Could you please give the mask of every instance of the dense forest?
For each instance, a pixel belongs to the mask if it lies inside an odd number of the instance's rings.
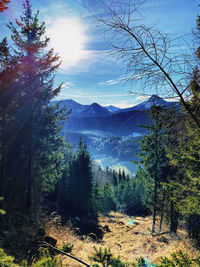
[[[62,59],[52,50],[47,50],[49,39],[45,35],[45,23],[38,20],[39,13],[33,14],[31,5],[29,0],[24,0],[22,17],[8,24],[11,41],[1,34],[0,51],[0,180],[0,247],[0,266],[63,266],[56,257],[53,249],[44,250],[42,255],[38,252],[43,241],[55,247],[56,240],[46,235],[40,225],[42,220],[53,212],[57,213],[61,216],[63,225],[70,219],[74,218],[73,228],[79,227],[78,235],[93,232],[98,240],[104,235],[98,224],[98,214],[108,215],[110,211],[117,211],[134,216],[147,216],[152,215],[152,237],[162,233],[162,228],[164,223],[168,225],[170,234],[175,236],[179,227],[186,229],[188,234],[193,240],[196,246],[200,248],[200,182],[199,178],[200,166],[200,82],[199,77],[200,71],[198,67],[200,56],[199,40],[200,18],[198,17],[195,35],[197,46],[195,53],[197,64],[189,78],[189,85],[190,97],[177,107],[168,109],[160,106],[153,106],[148,113],[152,123],[147,126],[143,125],[147,132],[141,139],[140,144],[139,161],[131,163],[138,165],[138,170],[134,178],[122,170],[103,169],[95,165],[84,141],[80,139],[78,147],[65,143],[61,135],[62,123],[71,115],[63,108],[59,108],[59,103],[52,106],[51,101],[61,92],[62,84],[54,89],[54,76],[60,65]],[[96,250],[91,258],[103,266],[147,266],[143,258],[139,258],[136,263],[123,263],[119,258],[115,258],[109,249]],[[200,258],[188,258],[180,252],[171,259],[167,258],[160,261],[156,266],[200,266]],[[0,0],[0,13],[9,7],[10,1]],[[86,217],[91,219],[89,223],[80,225],[80,220]],[[65,248],[65,252],[71,252],[69,247]],[[101,266],[96,263],[92,266]]]

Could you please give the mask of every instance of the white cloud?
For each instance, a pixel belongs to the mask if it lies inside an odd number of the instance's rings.
[[[143,95],[139,96],[136,98],[139,103],[140,103],[147,100],[152,96],[149,95]]]
[[[119,84],[120,81],[117,79],[115,80],[110,80],[103,82],[98,83],[98,85],[103,86],[109,86]]]
[[[126,81],[130,79],[131,80],[137,80],[142,78],[144,74],[138,75],[132,75],[128,74],[130,75],[123,75],[116,79],[106,81],[98,83],[99,86],[110,86],[118,84],[121,82]]]
[[[180,101],[180,98],[178,97],[167,97],[169,98],[164,98],[165,101],[172,102],[176,102]]]
[[[62,84],[62,88],[66,88],[67,89],[75,85],[71,82],[66,82]]]
[[[134,105],[132,102],[131,104],[129,100],[122,100],[120,101],[116,101],[112,102],[112,101],[105,105],[113,105],[120,108],[127,108],[135,106]]]

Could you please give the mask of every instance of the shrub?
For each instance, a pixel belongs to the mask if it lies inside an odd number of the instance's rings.
[[[89,257],[90,260],[101,263],[102,265],[100,266],[106,267],[110,266],[115,267],[127,267],[131,265],[128,263],[123,263],[120,259],[120,257],[115,258],[112,254],[110,250],[110,247],[109,249],[105,248],[103,251],[101,247],[100,246],[99,251],[95,246],[94,249],[95,251],[92,256]],[[97,264],[93,264],[92,267],[99,267],[99,265]]]
[[[68,243],[63,242],[63,245],[60,247],[58,248],[64,252],[69,253],[71,253],[73,249],[73,245],[71,245]]]
[[[171,254],[171,258],[165,257],[161,258],[160,262],[156,265],[159,267],[181,267],[200,266],[200,256],[198,256],[195,258],[189,258],[189,256],[184,253],[180,250],[180,251]]]
[[[16,264],[12,261],[14,261],[14,257],[10,256],[9,256],[5,253],[3,249],[0,248],[0,266],[3,267],[16,267],[20,266]]]

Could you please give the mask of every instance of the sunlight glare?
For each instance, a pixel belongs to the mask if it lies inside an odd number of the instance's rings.
[[[67,69],[76,65],[81,62],[79,61],[87,57],[87,51],[84,49],[86,41],[87,41],[87,37],[84,32],[83,26],[79,20],[75,19],[60,18],[60,19],[55,20],[47,29],[47,36],[50,37],[50,48],[54,47],[55,52],[58,52],[60,57],[61,57],[62,63],[61,68]]]

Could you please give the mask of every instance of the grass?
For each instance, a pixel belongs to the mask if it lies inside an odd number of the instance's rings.
[[[113,255],[117,257],[120,256],[121,260],[128,262],[132,262],[140,256],[146,257],[150,263],[156,263],[161,257],[168,256],[173,252],[181,250],[192,257],[197,254],[197,250],[191,240],[187,236],[185,230],[178,230],[177,236],[172,236],[168,233],[155,236],[151,236],[151,231],[152,217],[130,217],[120,213],[111,212],[108,217],[104,216],[99,216],[99,224],[106,230],[111,230],[104,232],[104,238],[99,242],[94,242],[91,237],[92,235],[85,236],[81,240],[74,232],[69,222],[69,226],[62,226],[57,215],[53,219],[44,221],[43,226],[47,234],[58,240],[57,246],[62,246],[63,242],[73,245],[73,249],[72,254],[90,264],[91,263],[88,257],[94,252],[94,247],[110,248]],[[61,256],[64,266],[71,266],[75,267],[80,265],[69,258]],[[167,225],[163,225],[163,233],[168,231]],[[133,224],[129,224],[129,220],[132,220]]]

